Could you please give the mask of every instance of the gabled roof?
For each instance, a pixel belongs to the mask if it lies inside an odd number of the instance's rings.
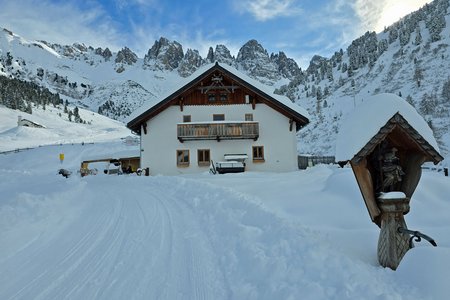
[[[444,159],[439,153],[438,145],[434,137],[431,129],[422,117],[418,114],[416,110],[403,99],[393,94],[380,94],[367,99],[365,102],[355,109],[342,125],[338,136],[336,148],[336,160],[341,162],[350,161],[357,163],[363,158],[371,153],[378,144],[394,131],[399,131],[398,136],[402,137],[400,142],[420,151],[432,161],[436,163]]]
[[[401,142],[404,147],[407,144],[414,144],[415,148],[431,159],[435,164],[444,159],[443,158],[436,149],[435,149],[407,122],[403,116],[398,113],[393,116],[365,146],[350,160],[357,163],[374,151],[375,147],[385,140],[390,133],[399,128],[404,135],[403,136]]]
[[[309,123],[308,115],[307,111],[298,105],[293,103],[287,97],[274,94],[269,87],[265,86],[230,66],[217,63],[206,65],[195,72],[182,83],[181,87],[161,99],[163,100],[148,106],[144,105],[142,108],[134,112],[128,119],[127,127],[136,132],[140,131],[140,125],[144,122],[158,114],[173,104],[173,101],[179,96],[209,76],[214,72],[219,71],[225,74],[241,85],[258,94],[264,102],[266,104],[274,109],[279,111],[296,122],[299,128]]]

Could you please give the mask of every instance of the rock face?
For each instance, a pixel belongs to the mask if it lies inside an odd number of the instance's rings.
[[[185,55],[178,68],[178,72],[180,76],[185,77],[189,76],[190,75],[197,70],[200,66],[204,64],[204,61],[197,50],[188,49]]]
[[[267,84],[273,84],[273,82],[281,78],[280,74],[278,72],[278,67],[270,58],[266,50],[255,40],[251,40],[242,46],[237,55],[236,62],[240,68],[241,68],[251,76],[260,79]]]
[[[118,63],[130,65],[136,63],[138,58],[136,54],[129,49],[128,47],[124,47],[123,49],[118,52],[116,57],[115,62]]]
[[[184,56],[182,45],[175,41],[171,42],[167,39],[162,37],[158,40],[160,41],[155,41],[154,45],[153,45],[144,58],[144,65],[153,70],[169,70],[171,71],[177,68],[181,62]]]
[[[277,54],[272,54],[270,58],[278,67],[278,70],[281,75],[291,80],[292,80],[297,76],[301,75],[301,70],[297,64],[292,58],[288,58],[285,54],[285,53],[281,51]]]
[[[214,61],[219,61],[217,62],[224,63],[229,65],[233,65],[235,64],[235,60],[232,56],[228,48],[224,45],[220,44],[221,45],[217,45],[214,52]]]
[[[312,74],[318,71],[324,63],[327,63],[328,59],[324,57],[318,55],[314,55],[310,62],[310,63],[307,69],[308,74]]]

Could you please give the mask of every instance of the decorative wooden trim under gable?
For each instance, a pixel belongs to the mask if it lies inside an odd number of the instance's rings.
[[[183,112],[184,99],[182,96],[179,100],[180,111]]]
[[[143,126],[144,133],[146,136],[147,132],[147,122],[144,122],[142,126]]]

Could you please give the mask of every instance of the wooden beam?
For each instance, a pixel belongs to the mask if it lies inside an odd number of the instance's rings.
[[[257,97],[252,97],[252,109],[255,110],[256,102],[255,98]]]
[[[147,122],[144,122],[143,125],[144,134],[146,135],[147,133]]]
[[[292,131],[293,129],[293,123],[294,123],[293,119],[290,119],[289,122],[289,131]]]
[[[350,161],[351,166],[362,195],[370,216],[371,220],[379,226],[381,226],[379,218],[381,212],[376,202],[372,177],[367,167],[367,158],[363,158],[359,163],[357,163]]]
[[[235,90],[239,88],[239,86],[232,85],[230,86],[212,85],[208,86],[203,86],[196,88],[199,90],[204,94],[210,91],[211,90],[225,90],[229,93],[234,93]]]
[[[179,100],[180,111],[183,112],[183,110],[184,100],[182,96]]]

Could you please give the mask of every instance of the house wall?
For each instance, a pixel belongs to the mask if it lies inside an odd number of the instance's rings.
[[[182,112],[179,106],[171,106],[147,122],[147,135],[141,129],[141,168],[149,167],[152,175],[158,174],[169,175],[206,172],[210,170],[208,166],[198,166],[197,149],[210,149],[210,156],[213,161],[224,161],[224,154],[247,154],[246,171],[270,171],[279,172],[297,170],[297,144],[295,123],[291,132],[289,128],[289,119],[283,115],[264,104],[256,104],[254,111],[251,104],[240,104],[242,105],[184,106]],[[241,140],[200,140],[180,142],[177,138],[177,124],[183,122],[183,115],[191,115],[191,122],[213,121],[213,114],[225,114],[225,121],[244,121],[247,113],[253,114],[253,121],[259,121],[259,138],[255,141],[251,139]],[[177,167],[176,150],[189,150],[190,160],[189,167]],[[264,146],[264,162],[253,162],[252,155],[252,146]]]

